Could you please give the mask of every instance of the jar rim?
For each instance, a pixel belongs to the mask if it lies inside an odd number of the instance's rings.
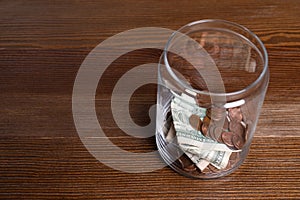
[[[167,55],[168,49],[172,43],[172,41],[176,35],[178,33],[185,34],[181,32],[181,31],[186,28],[200,24],[209,23],[222,23],[222,24],[237,28],[248,33],[257,42],[259,47],[261,48],[262,52],[258,52],[262,54],[263,62],[263,69],[260,73],[258,77],[252,83],[248,85],[244,88],[243,89],[231,92],[213,92],[200,90],[190,87],[189,89],[198,94],[214,96],[234,96],[242,94],[250,90],[256,86],[264,77],[267,74],[268,70],[268,54],[266,49],[264,45],[257,35],[255,34],[247,28],[239,24],[225,20],[217,19],[203,19],[205,20],[200,20],[189,23],[183,26],[173,33],[169,38],[166,44],[164,49],[163,56],[164,61],[167,70],[171,76],[173,78],[180,84],[184,87],[189,87],[188,85],[178,78],[178,77],[173,71],[168,61]],[[251,41],[248,41],[255,46]],[[245,36],[244,37],[247,39]]]

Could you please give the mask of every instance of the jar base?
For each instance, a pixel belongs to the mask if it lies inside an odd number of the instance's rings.
[[[223,177],[232,173],[243,163],[244,159],[238,159],[240,160],[229,168],[220,170],[212,166],[207,167],[202,171],[196,167],[191,167],[192,165],[185,167],[182,160],[187,159],[186,156],[176,144],[172,143],[167,143],[163,138],[160,133],[156,133],[156,141],[158,150],[160,155],[165,163],[173,169],[173,170],[182,175],[190,178],[201,179],[214,179],[218,178]],[[239,155],[243,158],[247,157],[244,155]]]

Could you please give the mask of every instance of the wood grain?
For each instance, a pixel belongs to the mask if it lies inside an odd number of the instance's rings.
[[[300,93],[300,3],[296,0],[282,1],[278,0],[250,1],[231,0],[223,2],[217,1],[125,1],[78,1],[30,1],[18,0],[14,1],[2,0],[0,4],[0,162],[0,199],[226,199],[300,199]],[[72,115],[72,96],[73,84],[78,70],[86,55],[103,40],[120,32],[139,27],[163,27],[175,30],[193,20],[216,18],[234,21],[247,27],[259,36],[267,48],[269,55],[269,64],[271,75],[269,87],[251,149],[250,153],[245,162],[236,172],[224,178],[212,180],[196,180],[183,177],[167,167],[150,173],[130,174],[111,169],[95,159],[85,148],[76,132]],[[96,107],[98,119],[106,134],[114,144],[130,152],[150,152],[156,150],[154,137],[143,139],[130,137],[117,127],[112,116],[110,98],[115,84],[122,75],[135,66],[149,62],[158,62],[161,51],[153,49],[143,49],[125,55],[117,59],[107,70],[99,83],[96,95]],[[138,125],[145,125],[149,123],[148,109],[156,100],[156,85],[146,85],[139,88],[131,98],[131,116]]]

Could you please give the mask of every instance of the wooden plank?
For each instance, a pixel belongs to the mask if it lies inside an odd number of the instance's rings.
[[[114,0],[106,1],[89,0],[85,1],[46,1],[2,0],[0,4],[0,199],[168,199],[300,199],[300,103],[300,5],[298,0],[267,0],[263,1],[253,0],[248,1],[232,0],[222,2],[218,1],[135,1],[131,0],[119,1]],[[236,22],[247,27],[259,36],[267,48],[269,55],[270,83],[250,152],[244,164],[232,174],[221,179],[209,180],[199,180],[183,177],[167,167],[150,173],[131,174],[111,169],[95,159],[87,150],[80,140],[75,128],[72,115],[72,94],[74,81],[79,67],[90,51],[105,39],[120,32],[139,27],[163,27],[175,30],[189,22],[208,18],[218,18]],[[117,59],[105,72],[98,86],[95,98],[95,102],[98,119],[107,137],[116,145],[130,152],[141,153],[157,150],[154,137],[140,139],[131,137],[118,128],[112,116],[110,105],[112,91],[119,78],[130,69],[141,64],[158,61],[161,50],[143,49],[126,54]],[[140,126],[149,124],[148,109],[156,100],[156,85],[141,86],[133,95],[130,104],[132,118]],[[102,152],[108,155],[112,152]]]

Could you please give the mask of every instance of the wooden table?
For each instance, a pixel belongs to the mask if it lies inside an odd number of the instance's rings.
[[[221,1],[110,1],[42,1],[2,0],[0,4],[0,152],[0,199],[7,199],[226,199],[300,199],[300,40],[300,4],[299,0]],[[88,53],[102,41],[120,32],[139,27],[163,27],[175,30],[192,21],[208,18],[218,18],[236,22],[247,27],[259,36],[266,46],[269,54],[269,65],[271,73],[270,83],[250,153],[245,162],[236,172],[223,178],[212,180],[196,180],[183,177],[167,167],[152,172],[132,174],[115,170],[101,163],[89,153],[81,141],[76,131],[72,115],[72,90],[77,71]],[[106,134],[114,144],[130,152],[148,152],[156,150],[154,137],[143,139],[134,138],[125,134],[114,122],[110,108],[110,101],[112,90],[118,79],[131,68],[139,64],[157,61],[161,52],[153,49],[143,49],[128,54],[117,59],[105,72],[98,86],[95,103],[99,121]],[[155,103],[156,95],[155,84],[140,87],[132,96],[131,107],[132,118],[138,125],[146,125],[149,121],[148,112],[149,106]]]

